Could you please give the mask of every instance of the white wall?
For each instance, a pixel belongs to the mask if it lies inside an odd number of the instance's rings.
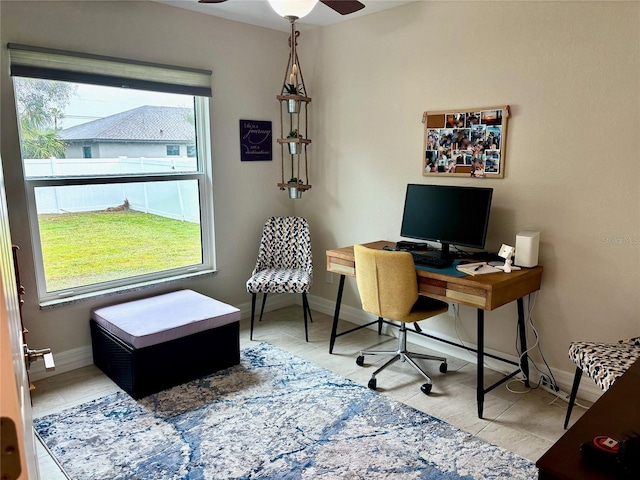
[[[311,224],[316,274],[311,296],[316,305],[332,305],[338,284],[325,284],[324,253],[330,248],[385,238],[397,241],[405,186],[410,182],[493,186],[494,203],[487,248],[496,249],[503,243],[513,243],[518,230],[541,230],[540,262],[544,265],[543,285],[533,312],[544,353],[552,367],[567,372],[574,370],[566,356],[569,341],[579,339],[608,341],[640,334],[640,173],[636,143],[640,132],[640,3],[631,2],[420,2],[301,34],[300,57],[312,102],[311,117],[311,190],[294,203],[275,187],[279,177],[279,162],[239,162],[238,118],[270,120],[279,125],[276,95],[286,61],[286,34],[144,2],[0,2],[2,44],[14,42],[213,69],[212,134],[219,274],[184,285],[237,305],[249,300],[243,286],[254,261],[261,225],[267,215],[293,212],[306,216]],[[511,105],[505,179],[478,179],[421,177],[422,111],[506,105]],[[24,311],[37,342],[63,351],[89,346],[88,310],[100,300],[41,312],[31,296]],[[7,178],[13,240],[29,252],[14,113],[6,107],[12,96],[4,56],[2,63],[2,155]],[[487,341],[491,349],[513,354],[515,305],[509,305],[487,315]],[[474,311],[463,307],[458,333],[468,342],[475,341]],[[344,306],[360,309],[352,279],[345,286]],[[442,333],[455,336],[449,318],[435,322]],[[28,291],[36,291],[31,272],[23,276]],[[27,257],[24,270],[33,268]]]
[[[494,187],[494,201],[487,246],[496,252],[502,243],[514,245],[516,232],[532,228],[541,232],[540,263],[544,266],[543,283],[533,313],[544,354],[553,368],[574,372],[566,352],[571,340],[611,341],[640,334],[640,170],[637,143],[640,135],[640,5],[636,2],[421,2],[314,31],[319,50],[313,75],[315,186],[307,201],[297,211],[318,226],[314,238],[316,251],[379,239],[399,239],[404,191],[408,182]],[[423,111],[510,105],[512,113],[508,126],[506,175],[504,179],[437,178],[421,176]],[[515,305],[508,305],[486,315],[488,347],[513,354]],[[466,341],[475,342],[474,311],[462,307],[463,322],[457,329]],[[312,293],[334,299],[336,287],[318,276]],[[359,307],[353,280],[347,282],[343,304]],[[438,329],[455,338],[450,319],[444,317]]]
[[[293,203],[275,186],[280,180],[279,155],[268,162],[240,162],[239,119],[271,120],[275,129],[279,124],[278,102],[275,97],[279,92],[288,55],[287,34],[209,16],[150,2],[76,2],[1,2],[0,4],[2,52],[1,77],[2,135],[1,139],[2,159],[6,177],[12,241],[21,247],[20,258],[22,277],[26,290],[24,313],[31,347],[52,347],[54,353],[70,352],[84,358],[90,343],[88,323],[92,307],[181,288],[190,288],[232,304],[243,304],[250,299],[244,285],[254,265],[263,223],[267,216],[293,213]],[[11,80],[8,75],[7,42],[86,52],[152,62],[212,70],[211,128],[217,260],[218,272],[213,276],[121,295],[79,302],[70,306],[40,310],[37,301],[26,209]]]

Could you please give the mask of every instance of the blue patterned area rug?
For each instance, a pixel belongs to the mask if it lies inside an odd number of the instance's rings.
[[[375,392],[271,345],[264,343],[242,350],[241,365],[136,401],[124,393],[117,393],[34,421],[36,431],[71,478],[79,480],[108,479],[164,480],[169,479],[374,479],[387,478],[410,479],[537,479],[537,470],[531,462],[455,428],[446,423]]]

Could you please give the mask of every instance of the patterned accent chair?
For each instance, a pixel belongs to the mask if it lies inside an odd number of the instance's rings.
[[[261,321],[268,293],[302,293],[302,298],[306,341],[308,342],[308,336],[307,315],[312,322],[307,296],[312,283],[313,271],[310,234],[308,223],[303,217],[270,217],[264,224],[263,231],[256,264],[250,279],[246,283],[247,291],[252,294],[250,338],[253,339],[253,334],[256,298],[258,293],[263,293],[262,303],[259,320]]]
[[[574,406],[578,389],[583,372],[587,374],[602,390],[607,391],[620,376],[625,373],[628,369],[640,356],[640,336],[625,340],[621,340],[616,343],[571,342],[568,354],[570,358],[577,366],[564,425],[566,430]]]

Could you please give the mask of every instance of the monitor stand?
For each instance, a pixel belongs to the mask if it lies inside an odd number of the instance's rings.
[[[449,243],[442,243],[441,246],[441,253],[440,257],[443,259],[450,259],[449,250]]]
[[[398,241],[396,244],[396,248],[403,250],[412,251],[425,251],[430,249],[430,246],[425,242]]]
[[[425,242],[398,241],[396,244],[396,248],[401,250],[410,251],[429,251],[428,256],[438,257],[447,260],[451,260],[452,258],[450,254],[450,243],[441,243],[441,249],[439,250],[435,249]]]
[[[428,252],[421,255],[426,255],[430,257],[437,258],[448,261],[452,263],[455,258],[455,256],[450,255],[450,243],[441,243],[441,249],[435,249],[430,247]]]

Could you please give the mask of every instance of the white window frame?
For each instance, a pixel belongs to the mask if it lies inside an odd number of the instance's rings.
[[[30,177],[24,179],[30,232],[32,240],[37,293],[41,306],[65,303],[76,299],[107,294],[116,291],[124,290],[216,272],[213,195],[212,188],[212,173],[209,104],[208,96],[194,95],[194,100],[196,137],[197,171],[187,172],[137,175],[136,174],[100,176],[87,175],[68,177]],[[201,244],[203,262],[199,264],[89,285],[51,292],[47,292],[35,195],[35,188],[76,185],[88,185],[178,180],[197,180],[199,189]],[[68,57],[73,61],[74,55],[78,55],[79,63],[86,59],[92,68],[101,69],[101,59],[115,64],[129,66],[132,70],[158,67],[171,73],[172,67],[97,56],[10,44],[11,62],[19,67],[48,60],[52,58],[56,61],[63,60],[69,62]],[[203,88],[203,74],[212,72],[175,68],[180,75],[184,69],[196,79],[192,81],[206,92],[206,84]],[[168,79],[170,85],[174,78]],[[136,77],[131,82],[139,81]],[[32,78],[48,78],[34,76]]]

